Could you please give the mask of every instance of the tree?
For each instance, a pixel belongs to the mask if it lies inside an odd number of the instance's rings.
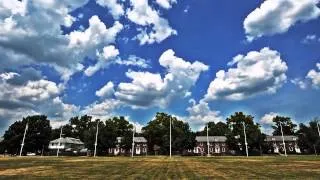
[[[218,122],[216,125],[214,122],[210,122],[208,123],[209,133],[208,131],[210,137],[211,136],[226,136],[230,131],[230,129],[229,129],[227,124],[223,122]],[[208,135],[207,134],[207,126],[205,126],[203,131],[199,132],[199,135],[204,136]]]
[[[280,123],[282,126],[283,134],[286,135],[295,135],[295,132],[297,125],[292,122],[290,117],[287,117],[277,116],[273,118],[274,125],[272,127],[274,130],[273,135],[283,135],[281,134],[281,130]]]
[[[254,117],[250,115],[245,115],[244,113],[240,112],[236,112],[235,114],[230,116],[227,120],[227,124],[231,129],[228,135],[227,136],[227,143],[229,148],[235,150],[242,150],[243,153],[245,153],[245,140],[243,128],[243,123],[245,123],[247,141],[248,145],[248,148],[249,152],[257,151],[262,148],[260,148],[262,144],[264,138],[260,130],[260,125],[256,123],[253,122]]]
[[[299,129],[297,132],[299,138],[298,141],[299,146],[302,151],[307,153],[311,153],[320,152],[320,138],[318,132],[317,125],[318,119],[314,119],[313,121],[310,121],[308,126],[302,123],[299,125]]]
[[[181,153],[182,152],[187,149],[193,148],[195,144],[195,134],[191,132],[189,124],[179,120],[175,117],[173,117],[165,113],[160,113],[158,112],[155,117],[155,119],[149,122],[148,125],[142,128],[142,134],[147,138],[148,142],[149,151],[153,151],[154,145],[160,146],[160,154],[169,154],[170,138],[169,130],[170,126],[170,118],[172,121],[172,150],[173,152],[177,151]]]
[[[23,154],[27,152],[41,153],[43,150],[47,150],[50,139],[51,132],[51,128],[50,123],[46,116],[42,115],[38,115],[34,116],[29,116],[21,120],[23,121],[17,121],[11,125],[7,131],[5,131],[3,143],[8,153],[13,154],[18,154],[20,149],[26,125],[28,122],[28,128],[25,139]]]

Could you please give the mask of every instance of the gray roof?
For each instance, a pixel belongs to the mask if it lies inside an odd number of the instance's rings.
[[[282,136],[267,136],[265,140],[265,141],[269,142],[274,141],[282,141]],[[284,141],[294,141],[298,140],[298,137],[296,136],[284,136]]]
[[[69,137],[62,137],[60,141],[60,143],[69,144],[76,144],[83,145],[84,143],[78,139]],[[51,143],[59,143],[59,138],[51,141],[49,142]]]
[[[208,136],[209,142],[226,142],[227,139],[226,136]],[[196,141],[199,142],[207,142],[207,136],[196,136]]]
[[[147,142],[146,138],[142,137],[134,137],[134,142],[139,143],[147,143]]]

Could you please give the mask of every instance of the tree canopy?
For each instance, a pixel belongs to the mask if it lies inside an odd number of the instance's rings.
[[[20,149],[26,125],[28,122],[28,127],[25,139],[25,143],[23,151],[23,155],[27,152],[41,153],[43,149],[47,149],[50,139],[51,132],[51,128],[50,123],[46,116],[42,115],[37,115],[35,116],[29,116],[21,120],[23,121],[17,121],[12,124],[7,131],[5,131],[4,137],[3,144],[8,153],[13,154],[18,154]]]
[[[250,115],[247,115],[241,112],[237,112],[234,114],[227,118],[227,125],[231,128],[230,132],[227,136],[227,143],[229,148],[235,150],[242,150],[242,153],[245,153],[245,141],[243,124],[244,122],[245,127],[248,146],[249,153],[250,152],[259,150],[261,145],[262,145],[264,138],[264,137],[260,130],[260,125],[256,123],[253,122],[254,117]]]
[[[195,144],[195,134],[190,130],[189,124],[177,119],[178,118],[172,116],[165,113],[157,113],[154,120],[150,121],[147,126],[143,127],[142,134],[147,138],[148,142],[149,151],[153,151],[153,148],[155,145],[160,147],[160,154],[169,154],[170,138],[169,130],[170,126],[170,118],[172,121],[172,152],[178,152],[182,153],[183,150],[193,148]]]
[[[295,133],[297,125],[293,123],[290,117],[277,116],[273,118],[274,125],[272,126],[273,130],[274,128],[273,135],[282,135],[281,133],[281,129],[280,124],[282,124],[283,134],[286,135],[295,135]]]

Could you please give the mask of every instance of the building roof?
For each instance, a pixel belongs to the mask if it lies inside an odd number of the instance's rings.
[[[209,142],[226,142],[227,139],[226,136],[208,136]],[[199,142],[207,142],[207,136],[196,136],[196,141]]]
[[[83,145],[84,143],[78,139],[69,137],[62,137],[60,141],[60,143],[69,144],[74,144]],[[51,143],[59,143],[59,139],[61,138],[56,139],[49,142]]]
[[[147,143],[147,142],[146,138],[142,137],[134,137],[134,142],[139,143]]]
[[[282,136],[267,136],[265,140],[265,141],[269,142],[276,141],[282,141]],[[298,140],[298,137],[296,136],[284,136],[284,141],[294,141]]]
[[[147,142],[146,138],[142,137],[134,137],[134,142],[139,143],[147,143]],[[117,142],[119,142],[120,143],[123,139],[123,137],[117,137]]]

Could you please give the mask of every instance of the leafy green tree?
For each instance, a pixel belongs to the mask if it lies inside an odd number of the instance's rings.
[[[309,122],[309,125],[306,125],[302,123],[299,125],[299,129],[297,132],[299,138],[298,141],[299,146],[302,151],[306,153],[315,153],[315,152],[319,153],[320,151],[320,138],[318,132],[317,125],[318,119],[314,119],[314,120]]]
[[[8,153],[13,154],[18,154],[20,149],[26,125],[28,122],[28,127],[25,139],[23,154],[25,154],[28,152],[40,153],[44,150],[47,150],[50,139],[51,129],[50,123],[46,116],[42,115],[37,115],[35,116],[29,116],[21,120],[23,121],[17,121],[11,125],[7,131],[5,131],[4,137],[3,144]]]
[[[230,116],[227,120],[227,124],[230,128],[231,129],[227,136],[227,143],[229,148],[235,150],[242,150],[242,153],[245,153],[245,141],[243,123],[245,124],[247,141],[248,145],[248,149],[250,153],[256,152],[260,151],[261,148],[260,148],[264,138],[260,130],[260,125],[256,123],[253,122],[254,117],[250,115],[245,115],[244,113],[240,112],[236,112],[235,114]]]
[[[281,135],[281,129],[280,124],[282,124],[283,134],[286,135],[295,135],[295,132],[297,125],[293,123],[290,117],[287,117],[277,116],[273,118],[274,125],[272,126],[273,130],[274,128],[273,135]]]
[[[227,124],[223,122],[218,122],[216,125],[214,122],[210,122],[208,123],[209,133],[208,131],[210,137],[211,136],[225,136],[230,133],[230,130]],[[198,135],[206,136],[207,134],[207,126],[205,126],[203,131],[199,132]]]
[[[154,120],[150,121],[147,126],[143,127],[142,134],[147,138],[148,142],[149,151],[153,151],[154,145],[160,146],[160,154],[169,154],[170,138],[169,130],[170,126],[170,118],[172,121],[172,152],[182,152],[186,149],[193,148],[195,144],[195,134],[191,130],[188,123],[183,122],[172,116],[165,113],[157,113]]]

